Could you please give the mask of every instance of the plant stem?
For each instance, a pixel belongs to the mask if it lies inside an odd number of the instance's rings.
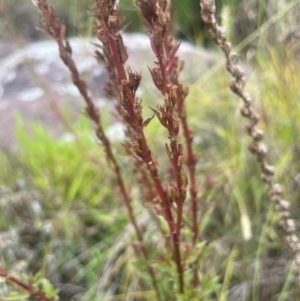
[[[54,299],[46,297],[42,292],[38,291],[32,286],[22,281],[16,277],[9,275],[9,273],[4,269],[0,267],[0,276],[5,278],[16,284],[18,286],[26,290],[29,294],[34,296],[38,298],[39,300],[44,301],[54,301]]]
[[[96,107],[93,100],[89,94],[85,83],[81,78],[71,54],[72,50],[70,44],[65,38],[66,26],[61,26],[53,8],[49,7],[46,0],[37,0],[37,6],[43,17],[42,22],[47,33],[51,38],[55,39],[59,47],[59,53],[62,60],[69,69],[71,73],[73,83],[78,89],[86,104],[86,113],[96,126],[96,134],[103,144],[108,159],[112,164],[112,169],[115,173],[122,197],[128,213],[129,219],[135,230],[138,240],[141,244],[141,248],[143,255],[148,262],[150,258],[143,242],[143,237],[136,221],[131,203],[131,199],[126,189],[119,165],[112,150],[110,142],[105,133],[102,125],[100,113]],[[148,269],[152,282],[154,288],[156,292],[158,301],[161,299],[153,268],[149,265]],[[119,70],[126,78],[125,68]]]

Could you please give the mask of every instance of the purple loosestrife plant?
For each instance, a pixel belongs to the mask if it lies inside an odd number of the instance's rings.
[[[94,29],[95,34],[102,43],[95,52],[97,60],[106,66],[109,76],[109,80],[105,88],[107,94],[117,99],[116,108],[127,129],[128,142],[123,143],[132,160],[138,175],[137,180],[144,192],[143,198],[150,203],[154,213],[163,215],[168,227],[168,234],[161,227],[159,222],[156,218],[159,227],[164,236],[165,243],[171,254],[171,258],[175,265],[178,283],[177,287],[180,294],[184,293],[184,278],[185,262],[182,257],[182,243],[188,250],[198,242],[198,231],[199,227],[197,189],[195,173],[195,166],[199,157],[194,153],[192,146],[193,134],[186,117],[185,100],[188,93],[188,88],[180,83],[178,78],[179,72],[184,68],[184,62],[179,60],[176,53],[181,44],[170,35],[171,19],[170,4],[166,1],[139,1],[136,7],[143,22],[149,31],[149,38],[151,47],[156,59],[153,66],[149,68],[154,84],[162,95],[163,103],[152,109],[154,115],[149,118],[144,118],[142,111],[142,100],[137,97],[136,93],[142,78],[140,74],[129,67],[125,67],[128,56],[120,31],[123,24],[123,19],[118,8],[117,1],[97,0],[93,6],[96,22]],[[141,247],[141,252],[147,261],[149,256],[145,247],[140,229],[136,221],[128,192],[125,186],[120,169],[108,139],[104,133],[100,114],[87,90],[86,85],[78,73],[75,62],[72,58],[72,49],[67,39],[65,39],[66,27],[61,24],[55,13],[54,8],[49,6],[46,0],[35,0],[34,4],[42,15],[42,22],[45,33],[57,42],[61,59],[70,70],[73,82],[86,102],[86,113],[95,125],[97,136],[103,144],[108,159],[116,176],[121,194],[128,211],[129,218],[134,228]],[[155,116],[163,127],[167,130],[169,142],[165,144],[166,152],[172,171],[171,180],[165,184],[160,176],[158,163],[149,146],[145,132],[145,128]],[[190,204],[187,217],[192,216],[191,222],[183,216],[183,210],[188,188],[188,175],[190,182]],[[182,241],[181,230],[183,226],[190,227],[193,234],[190,241]],[[160,298],[154,269],[150,265],[148,270],[158,297]],[[194,286],[198,287],[197,272],[195,269],[195,277]],[[184,144],[180,140],[184,140],[187,151],[184,155]]]
[[[109,166],[118,186],[118,196],[126,208],[129,221],[135,233],[137,242],[133,245],[136,255],[146,263],[145,270],[155,294],[155,300],[203,300],[210,300],[215,297],[218,280],[203,267],[206,263],[206,243],[201,235],[200,227],[204,210],[203,202],[199,185],[196,181],[196,165],[200,157],[193,148],[194,135],[187,116],[186,103],[189,88],[179,81],[179,75],[185,64],[176,54],[181,45],[171,34],[172,18],[172,0],[143,0],[133,1],[133,5],[146,29],[149,39],[149,47],[156,58],[149,70],[154,86],[159,92],[159,97],[154,93],[150,96],[154,99],[149,110],[152,116],[145,116],[143,109],[143,102],[137,94],[143,76],[131,66],[127,66],[128,54],[122,35],[124,20],[119,9],[119,0],[95,0],[92,10],[95,17],[94,32],[101,44],[95,44],[95,59],[106,68],[109,78],[104,90],[108,96],[115,99],[116,118],[126,126],[126,139],[122,144],[130,160],[135,185],[139,188],[142,201],[155,223],[160,244],[164,249],[152,250],[146,232],[148,225],[141,224],[137,218],[129,185],[127,185],[121,165],[111,142],[105,133],[100,112],[88,90],[87,86],[80,74],[72,55],[72,48],[66,36],[67,27],[61,23],[53,7],[48,5],[47,0],[31,0],[40,14],[43,27],[42,31],[57,43],[60,57],[70,72],[73,83],[81,94],[86,106],[86,115],[93,123],[95,135],[103,146]],[[270,187],[269,196],[282,220],[282,225],[287,234],[286,239],[287,244],[292,253],[298,276],[300,275],[299,252],[300,244],[296,234],[295,222],[290,216],[290,203],[282,198],[282,189],[280,185],[273,183],[274,168],[266,161],[267,151],[266,146],[262,143],[263,133],[257,126],[259,118],[251,104],[251,97],[244,92],[244,73],[236,63],[236,56],[231,53],[231,46],[226,40],[225,30],[218,25],[215,18],[215,5],[213,0],[200,0],[202,18],[208,28],[213,40],[218,44],[225,54],[227,71],[234,77],[229,88],[244,101],[240,113],[250,121],[246,126],[246,132],[253,140],[249,149],[255,156],[261,168],[262,178]],[[161,142],[165,148],[165,157],[168,164],[168,173],[158,163],[157,156],[151,148],[145,129],[156,118],[165,132],[165,140]],[[10,276],[6,270],[0,268],[0,275],[13,282],[41,300],[51,300],[41,293],[37,292],[30,286]],[[204,290],[209,286],[208,293]]]

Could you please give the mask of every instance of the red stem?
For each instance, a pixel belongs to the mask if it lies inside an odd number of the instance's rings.
[[[184,293],[184,288],[183,271],[181,263],[180,250],[180,242],[176,226],[173,219],[170,203],[157,173],[157,170],[152,168],[151,165],[154,161],[152,157],[151,151],[148,146],[144,133],[143,128],[139,125],[133,110],[134,102],[134,95],[126,84],[126,98],[128,102],[130,116],[132,121],[133,126],[136,132],[141,138],[144,151],[143,158],[146,164],[159,196],[163,204],[164,214],[169,227],[170,232],[172,236],[174,247],[174,260],[177,266],[177,270],[179,279],[179,289],[180,293]],[[119,78],[121,82],[127,82],[127,78],[124,65],[119,59],[119,56],[115,39],[113,38],[115,34],[113,30],[108,30],[108,38],[111,50],[114,65],[115,65]]]
[[[36,291],[34,287],[28,284],[13,276],[9,275],[9,274],[7,271],[0,267],[0,276],[4,277],[17,285],[22,288],[26,290],[27,292],[36,297],[40,300],[43,301],[54,301],[54,299],[46,297],[42,292],[38,291]]]
[[[126,99],[127,99],[133,125],[136,132],[141,138],[144,151],[144,160],[147,165],[149,171],[153,180],[158,194],[163,203],[164,210],[166,219],[168,223],[171,235],[176,230],[171,211],[169,201],[163,188],[157,172],[153,170],[150,166],[153,161],[152,155],[146,140],[142,127],[139,125],[133,110],[134,102],[134,95],[130,90],[128,86],[126,86]],[[116,43],[113,37],[114,33],[112,30],[108,35],[108,37],[111,49],[113,61],[117,71],[119,78],[121,82],[127,82],[127,76],[125,70],[124,64],[119,61],[119,57],[117,49]]]

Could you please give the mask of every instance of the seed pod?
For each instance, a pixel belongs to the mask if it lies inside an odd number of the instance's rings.
[[[158,4],[160,8],[164,11],[166,10],[167,6],[167,0],[159,0]]]
[[[167,20],[166,15],[160,7],[158,7],[156,13],[158,17],[158,21],[161,26],[165,28],[167,23]]]
[[[174,135],[173,137],[170,137],[170,144],[172,152],[176,151],[177,149],[177,139]]]
[[[174,160],[173,159],[172,153],[171,152],[167,143],[165,144],[166,148],[166,151],[170,161]]]
[[[129,81],[128,82],[130,90],[134,93],[135,93],[138,88],[142,77],[141,76],[139,73],[135,72],[132,71],[131,68],[128,68]]]
[[[98,25],[97,27],[96,25],[95,31],[98,38],[103,44],[106,48],[110,48],[109,47],[107,36],[105,30],[100,26],[102,25]]]
[[[168,109],[170,106],[170,95],[166,93],[164,96],[164,100],[166,109]]]
[[[178,158],[178,160],[177,165],[179,169],[181,169],[184,161],[184,156],[182,155],[181,154]]]
[[[156,22],[157,16],[155,12],[150,3],[146,0],[140,0],[139,2],[141,11],[144,18],[151,26],[155,20]]]
[[[113,29],[115,30],[117,26],[117,17],[114,15],[110,15],[108,19],[108,27],[109,29]]]
[[[115,36],[116,43],[117,47],[118,55],[119,55],[120,63],[124,64],[127,60],[128,59],[128,55],[127,50],[124,44],[122,36],[119,34]]]
[[[179,143],[178,144],[177,150],[178,154],[179,155],[183,155],[183,149],[184,147],[182,142],[181,142]]]
[[[161,48],[163,43],[163,29],[160,27],[156,27],[153,32],[152,37],[152,41],[151,41],[157,53],[157,57],[160,57]]]
[[[156,87],[160,90],[162,90],[163,83],[162,80],[161,72],[158,66],[154,66],[151,68],[149,68],[150,73],[153,81]]]
[[[172,121],[173,121],[173,130],[175,135],[177,136],[179,132],[179,119],[175,117],[174,117]]]

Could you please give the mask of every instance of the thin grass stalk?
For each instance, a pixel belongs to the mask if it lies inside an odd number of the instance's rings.
[[[245,127],[246,133],[252,138],[252,142],[249,147],[250,152],[255,156],[260,166],[262,179],[269,187],[269,195],[270,199],[275,206],[277,212],[281,219],[281,225],[286,234],[285,240],[287,247],[292,255],[293,262],[295,266],[296,275],[300,281],[300,244],[299,239],[296,234],[296,226],[295,221],[291,217],[290,209],[291,205],[289,201],[285,200],[282,196],[282,188],[280,184],[274,183],[273,177],[275,172],[274,166],[270,165],[267,160],[267,146],[262,142],[263,138],[263,131],[257,127],[259,116],[255,111],[252,104],[252,99],[250,95],[244,92],[245,78],[244,73],[240,66],[237,63],[237,59],[235,54],[231,52],[231,44],[226,39],[226,30],[218,25],[215,16],[216,8],[214,0],[200,0],[201,14],[202,19],[206,25],[213,41],[220,47],[224,54],[226,59],[226,68],[233,78],[229,85],[231,91],[239,97],[243,101],[243,105],[240,111],[242,116],[248,119],[249,123]]]
[[[60,25],[60,22],[55,12],[53,7],[49,6],[46,0],[34,0],[34,4],[42,16],[42,23],[44,27],[44,32],[58,43],[60,58],[68,68],[72,76],[72,80],[74,84],[78,89],[86,104],[86,112],[91,121],[96,125],[96,135],[103,144],[108,160],[112,165],[112,169],[117,179],[118,185],[120,189],[123,201],[127,209],[129,219],[135,230],[144,258],[149,262],[149,255],[143,243],[143,237],[135,218],[131,203],[131,199],[126,189],[119,165],[114,154],[109,140],[105,134],[102,124],[100,112],[96,107],[92,98],[89,94],[86,84],[80,76],[76,66],[76,64],[72,57],[72,49],[67,39],[65,39],[66,29],[66,25]],[[154,288],[157,294],[158,301],[161,300],[158,287],[153,268],[149,265],[148,269],[152,282]]]

